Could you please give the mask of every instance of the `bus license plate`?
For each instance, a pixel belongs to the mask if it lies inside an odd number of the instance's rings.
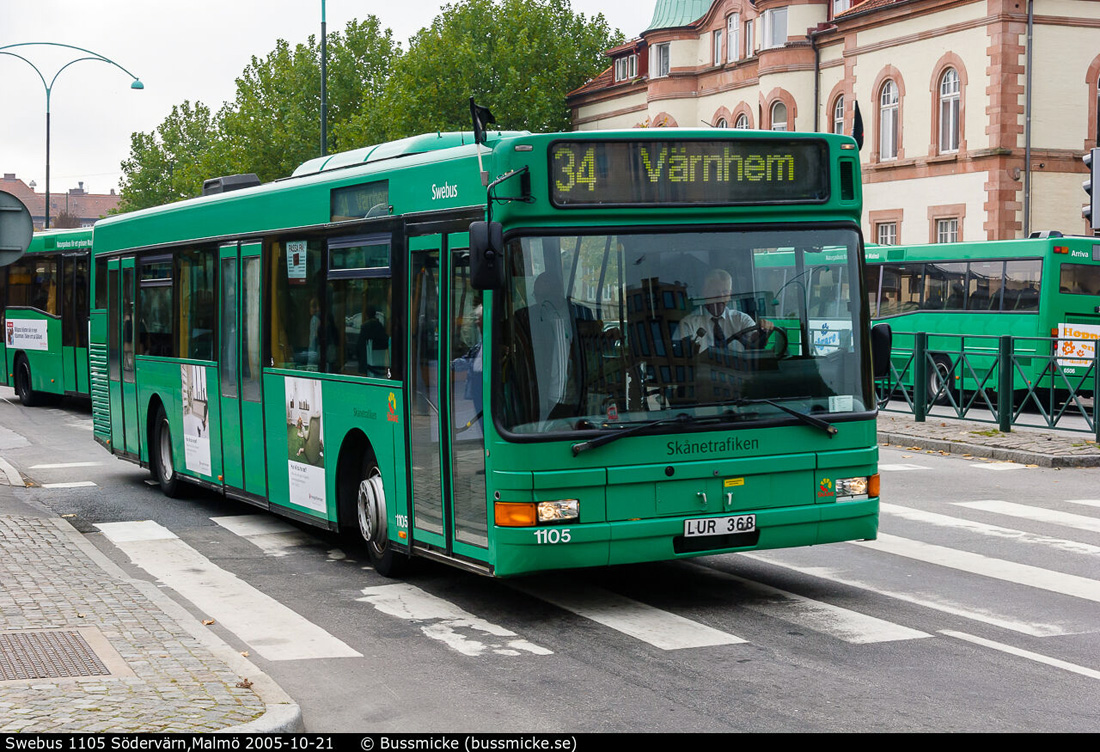
[[[685,520],[684,537],[695,537],[732,534],[753,532],[756,528],[754,514],[736,516],[701,518]]]

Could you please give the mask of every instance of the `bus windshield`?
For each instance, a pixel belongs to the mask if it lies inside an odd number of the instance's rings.
[[[861,357],[859,278],[861,243],[856,229],[817,228],[534,236],[511,239],[506,248],[509,276],[498,315],[494,408],[499,427],[514,434],[545,434],[597,429],[678,417],[749,423],[791,419],[790,413],[831,414],[869,411],[874,405]]]

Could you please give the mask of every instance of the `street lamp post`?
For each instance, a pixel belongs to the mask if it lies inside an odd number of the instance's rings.
[[[78,62],[87,61],[98,61],[107,63],[121,70],[132,78],[131,89],[141,90],[145,87],[140,80],[124,67],[100,54],[89,50],[71,45],[51,42],[28,42],[0,46],[0,55],[7,55],[21,60],[31,66],[38,75],[43,84],[46,96],[45,187],[45,229],[49,229],[50,224],[50,99],[53,85],[64,70]],[[24,56],[10,50],[18,47],[49,46],[75,50],[84,54],[64,64],[53,76],[47,84],[46,78],[36,65]]]

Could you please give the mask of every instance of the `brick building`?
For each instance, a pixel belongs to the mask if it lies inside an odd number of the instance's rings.
[[[1043,228],[1078,234],[1088,232],[1080,211],[1086,197],[1080,185],[1086,172],[1080,157],[1088,148],[1100,145],[1100,1],[1083,0],[656,0],[652,20],[636,39],[608,51],[611,67],[568,96],[575,129],[698,126],[852,133],[857,102],[867,136],[861,153],[865,203],[864,230],[869,242],[914,243],[1015,238]]]
[[[120,196],[112,189],[109,194],[93,194],[85,192],[83,182],[79,182],[78,186],[63,193],[51,192],[51,229],[59,228],[58,219],[65,213],[74,219],[77,227],[90,227],[99,219],[105,216],[119,204]],[[0,189],[17,197],[29,208],[35,230],[43,230],[45,221],[45,193],[36,193],[34,185],[29,185],[12,173],[4,173],[0,183]]]

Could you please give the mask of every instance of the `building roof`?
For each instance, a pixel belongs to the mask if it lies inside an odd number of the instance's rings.
[[[715,0],[657,0],[650,25],[643,32],[684,27],[688,26],[702,18],[709,10]]]
[[[856,2],[847,10],[837,15],[835,19],[845,18],[861,14],[896,4],[902,0],[864,0],[861,2]]]
[[[110,211],[118,206],[121,197],[113,191],[109,194],[96,194],[86,193],[81,182],[80,187],[61,192],[50,192],[51,218],[55,219],[61,212],[66,212],[83,223],[93,221],[107,215]],[[0,189],[13,195],[25,204],[36,224],[45,218],[45,194],[37,192],[12,173],[3,173],[0,177]]]

